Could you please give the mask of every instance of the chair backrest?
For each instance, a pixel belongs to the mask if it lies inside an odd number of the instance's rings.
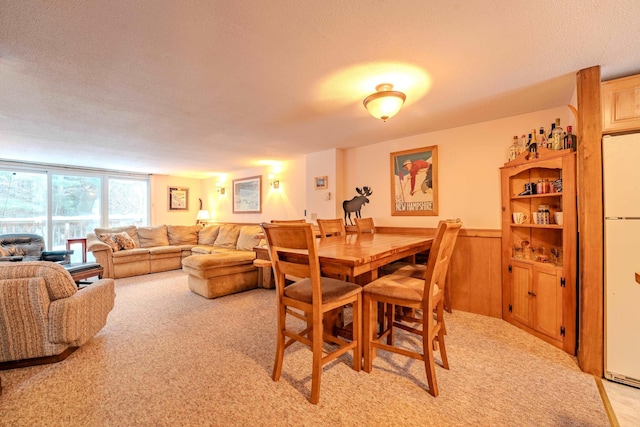
[[[320,265],[317,250],[317,244],[313,224],[309,223],[269,224],[263,223],[262,225],[274,271],[277,291],[280,299],[283,295],[285,286],[285,275],[293,276],[301,279],[310,278],[312,282],[312,301],[321,303]],[[298,259],[283,259],[282,252],[288,250],[302,252],[303,256]]]
[[[16,262],[0,263],[0,279],[20,279],[38,277],[44,278],[50,300],[53,301],[71,296],[77,292],[77,287],[70,274],[64,267],[59,264],[45,261],[27,261],[23,262]]]
[[[42,236],[34,234],[17,233],[15,234],[8,234],[0,235],[0,248],[2,248],[1,254],[5,252],[9,255],[21,255],[33,260],[39,259],[44,249],[44,240]]]
[[[271,220],[271,223],[276,224],[282,224],[301,223],[306,223],[306,219],[297,219],[293,220]]]
[[[342,236],[346,235],[346,231],[345,224],[343,219],[339,218],[340,219],[317,219],[317,223],[320,231],[320,237],[324,238],[332,236]]]
[[[439,222],[428,260],[425,281],[423,304],[424,313],[429,313],[433,310],[432,301],[435,289],[438,288],[437,293],[445,292],[445,280],[452,254],[462,222],[459,220],[446,220]]]
[[[372,218],[355,218],[355,224],[357,229],[357,233],[359,234],[366,233],[372,233],[372,234],[376,232],[374,222]]]

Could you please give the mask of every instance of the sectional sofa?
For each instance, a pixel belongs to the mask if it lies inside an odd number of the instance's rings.
[[[132,226],[113,228],[98,228],[87,236],[87,249],[104,268],[103,277],[120,278],[183,268],[189,275],[189,286],[192,291],[209,298],[258,287],[258,268],[253,265],[254,256],[253,247],[264,244],[261,227],[256,224],[220,224],[203,227],[199,226],[182,226],[164,225],[152,227],[140,227]]]

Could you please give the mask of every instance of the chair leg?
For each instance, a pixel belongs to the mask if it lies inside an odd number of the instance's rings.
[[[278,325],[278,329],[276,343],[276,351],[273,371],[272,374],[272,378],[274,381],[278,381],[281,375],[283,363],[285,342],[285,336],[284,332],[286,328],[286,308],[283,304],[278,307],[278,317],[277,321]]]
[[[442,361],[443,366],[445,369],[449,369],[448,359],[447,357],[444,339],[444,335],[442,331],[441,330],[438,334],[438,340],[440,349],[440,353]]]
[[[434,397],[438,397],[438,389],[435,374],[435,369],[434,354],[432,348],[432,341],[434,337],[429,333],[425,332],[423,335],[423,357],[425,365],[425,370],[429,389],[429,393]],[[427,325],[423,325],[423,327],[427,328]]]
[[[373,301],[369,293],[365,293],[363,300],[363,337],[364,371],[369,373],[372,369],[372,361],[374,356],[373,352],[372,341],[378,333],[373,330],[375,329],[374,322],[377,323],[377,302]],[[372,311],[373,304],[376,304],[376,308]]]
[[[362,362],[362,329],[361,325],[362,319],[362,315],[361,311],[362,305],[362,295],[358,294],[356,303],[352,305],[352,316],[353,334],[352,338],[356,343],[356,347],[354,348],[353,361],[353,369],[359,372],[361,370]]]
[[[393,346],[394,344],[394,330],[393,326],[395,319],[395,312],[396,308],[394,304],[386,303],[383,305],[385,306],[384,310],[386,314],[386,320],[387,324],[386,327],[389,331],[389,334],[387,336],[387,344]],[[386,330],[384,327],[382,330]]]
[[[312,344],[313,359],[312,366],[312,381],[310,401],[313,404],[317,404],[319,400],[322,369],[322,362],[323,352],[322,348],[323,344],[323,333],[322,316],[318,319],[315,315],[313,319]]]

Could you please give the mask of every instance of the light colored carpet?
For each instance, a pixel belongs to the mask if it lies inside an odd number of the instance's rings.
[[[417,361],[381,352],[370,374],[352,371],[348,355],[324,367],[319,405],[309,404],[311,352],[299,343],[287,349],[282,379],[275,383],[270,378],[275,347],[275,291],[259,289],[208,301],[188,290],[185,273],[177,271],[116,280],[116,304],[105,327],[96,337],[61,363],[0,372],[4,389],[0,399],[0,426],[161,426],[190,425],[314,426],[339,425],[374,426],[406,425],[561,426],[605,426],[609,423],[593,377],[580,371],[572,357],[501,320],[457,311],[447,317],[447,347],[451,370],[436,367],[440,393],[438,399],[428,395],[423,364]]]

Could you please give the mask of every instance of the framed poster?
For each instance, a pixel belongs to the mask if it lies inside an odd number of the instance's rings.
[[[328,176],[319,176],[314,178],[314,187],[316,190],[323,189],[327,189],[328,187]]]
[[[188,188],[172,187],[168,187],[168,202],[169,210],[188,210]]]
[[[390,153],[391,197],[391,216],[438,216],[438,177],[437,145],[422,148]]]
[[[255,176],[246,178],[233,180],[233,213],[261,213],[262,193],[262,176]]]

